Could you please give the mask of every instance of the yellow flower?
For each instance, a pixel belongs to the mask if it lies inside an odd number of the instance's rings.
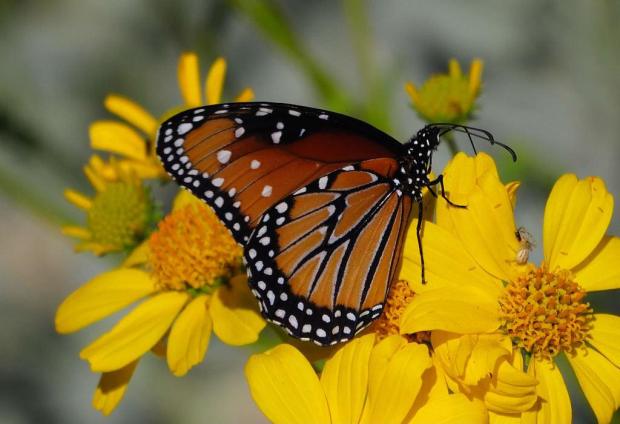
[[[355,339],[343,346],[327,361],[319,378],[306,358],[296,349],[290,345],[282,344],[264,353],[251,356],[245,370],[252,397],[258,406],[270,421],[283,424],[376,423],[394,424],[401,423],[486,423],[486,412],[481,402],[468,400],[463,394],[450,394],[433,364],[426,345],[408,342],[400,336],[389,336],[375,345],[375,335],[370,334]]]
[[[167,176],[155,153],[156,132],[160,121],[141,106],[128,98],[113,93],[105,98],[104,105],[107,110],[122,120],[106,120],[96,121],[91,125],[89,130],[92,149],[105,151],[123,157],[119,162],[121,167],[132,170],[142,178],[163,178]],[[180,56],[178,71],[178,81],[184,104],[169,111],[163,116],[164,120],[173,113],[202,104],[220,103],[226,69],[226,61],[222,58],[216,59],[209,69],[206,80],[204,103],[200,88],[198,58],[195,53],[185,53]],[[249,101],[254,97],[251,89],[245,88],[235,101]]]
[[[91,251],[97,255],[101,255],[112,252],[126,251],[131,249],[144,240],[151,230],[157,217],[157,213],[148,190],[134,174],[121,168],[118,163],[113,160],[107,163],[102,161],[98,156],[93,156],[83,170],[95,190],[95,195],[90,197],[71,189],[64,190],[66,199],[85,212],[87,217],[87,222],[84,227],[71,225],[62,227],[63,233],[81,240],[75,247],[76,251]]]
[[[76,331],[111,315],[135,302],[143,300],[110,330],[81,351],[80,356],[89,362],[92,371],[103,373],[93,400],[93,405],[107,415],[117,406],[121,399],[138,360],[150,350],[163,351],[171,372],[179,377],[204,359],[212,330],[225,344],[242,345],[255,342],[265,325],[256,307],[256,303],[248,288],[245,276],[238,275],[241,250],[210,209],[187,192],[181,192],[175,201],[174,209],[160,224],[159,229],[127,258],[124,267],[103,273],[85,284],[69,296],[60,306],[56,315],[56,330],[62,334]]]
[[[509,338],[499,334],[468,335],[464,336],[443,331],[407,333],[401,330],[401,318],[416,295],[406,280],[399,280],[391,288],[382,314],[368,330],[375,333],[379,340],[400,333],[410,342],[429,343],[433,346],[433,359],[453,393],[460,392],[470,397],[484,401],[493,418],[493,412],[514,414],[529,410],[537,402],[536,386],[537,380],[523,372],[519,364],[520,356],[511,357],[512,350]]]
[[[405,88],[411,99],[413,107],[424,120],[430,123],[434,122],[451,123],[463,123],[467,121],[476,108],[475,101],[480,93],[483,62],[479,59],[472,60],[468,77],[463,75],[459,63],[453,58],[449,63],[449,73],[434,75],[424,83],[419,91],[412,82],[406,83]]]
[[[554,185],[545,209],[543,228],[544,261],[539,267],[522,261],[522,246],[517,237],[513,214],[515,184],[504,185],[500,182],[492,158],[482,154],[473,159],[459,153],[445,170],[446,190],[453,202],[467,205],[466,209],[451,208],[441,199],[437,206],[437,224],[426,223],[423,238],[428,284],[411,284],[417,294],[401,318],[401,331],[408,333],[427,330],[439,330],[460,335],[508,338],[515,353],[513,360],[523,353],[528,362],[527,373],[538,381],[536,388],[539,399],[533,407],[521,415],[522,421],[536,420],[543,423],[570,423],[572,414],[569,396],[561,372],[554,362],[558,355],[565,356],[572,367],[583,391],[600,423],[608,423],[620,402],[620,316],[596,313],[585,300],[588,292],[620,288],[620,238],[605,235],[613,210],[613,198],[600,178],[592,177],[580,180],[573,174],[565,174]],[[405,248],[402,277],[414,283],[420,271],[415,234],[411,234]]]

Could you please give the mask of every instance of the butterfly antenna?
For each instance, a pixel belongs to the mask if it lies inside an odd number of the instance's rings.
[[[518,159],[515,151],[507,145],[501,142],[497,141],[489,131],[482,129],[463,125],[444,123],[434,123],[429,125],[431,126],[445,129],[439,135],[443,135],[448,132],[453,131],[467,134],[473,149],[476,154],[477,152],[472,137],[472,136],[487,141],[492,145],[498,145],[508,151],[514,162]]]

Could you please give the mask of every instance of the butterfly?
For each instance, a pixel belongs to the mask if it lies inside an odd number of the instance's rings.
[[[294,337],[321,345],[330,345],[348,340],[381,315],[390,286],[396,275],[413,204],[418,204],[418,243],[424,271],[420,234],[422,219],[422,190],[439,186],[445,199],[442,175],[430,180],[432,157],[442,135],[449,131],[466,132],[473,146],[472,135],[504,147],[516,159],[514,151],[484,130],[453,124],[431,124],[418,131],[405,145],[367,123],[338,113],[291,104],[250,102],[212,105],[187,110],[165,121],[157,134],[157,153],[165,169],[176,181],[210,206],[243,248],[249,286],[265,319],[281,326]]]

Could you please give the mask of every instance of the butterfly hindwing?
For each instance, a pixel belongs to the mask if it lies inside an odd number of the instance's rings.
[[[265,212],[246,245],[244,254],[248,269],[249,283],[265,317],[282,326],[293,336],[323,345],[345,341],[351,338],[379,315],[397,268],[403,236],[407,225],[411,199],[398,191],[384,175],[393,173],[397,163],[391,159],[377,159],[346,166],[319,178],[284,199]]]
[[[274,103],[236,103],[206,106],[185,111],[167,120],[162,126],[158,135],[157,152],[165,168],[174,179],[212,207],[240,244],[246,243],[260,216],[291,193],[321,176],[347,165],[376,157],[397,157],[403,146],[387,135],[362,121],[335,113],[299,106]]]

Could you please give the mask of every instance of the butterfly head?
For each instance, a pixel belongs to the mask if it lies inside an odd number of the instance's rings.
[[[407,182],[406,186],[406,190],[411,192],[415,196],[421,192],[421,187],[425,186],[428,181],[427,176],[431,171],[432,159],[433,154],[439,143],[439,129],[429,125],[418,131],[405,145],[405,154],[401,157],[400,166],[401,180]]]

